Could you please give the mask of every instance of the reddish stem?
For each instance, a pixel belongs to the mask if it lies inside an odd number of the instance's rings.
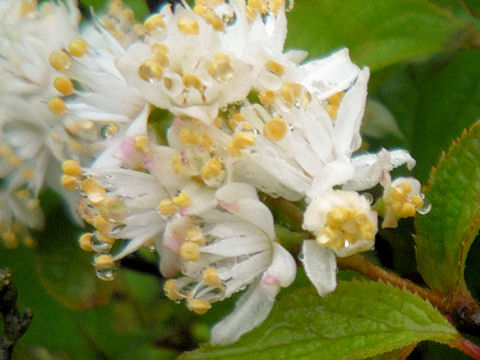
[[[458,342],[453,343],[452,346],[463,352],[468,355],[476,359],[480,360],[480,347],[477,345],[466,339],[462,337],[461,337]]]

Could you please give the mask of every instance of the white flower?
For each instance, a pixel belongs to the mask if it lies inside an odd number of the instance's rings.
[[[252,284],[249,289],[238,302],[234,311],[212,329],[212,343],[224,345],[236,341],[244,333],[259,325],[267,316],[271,309],[276,295],[281,288],[290,285],[295,277],[295,263],[291,255],[276,242],[272,215],[266,206],[258,200],[255,189],[249,185],[240,183],[230,183],[217,190],[215,196],[218,207],[190,217],[181,219],[180,223],[172,224],[173,228],[168,230],[163,240],[163,246],[173,250],[181,264],[180,267],[183,277],[165,282],[165,290],[170,298],[176,300],[185,298],[190,309],[201,314],[209,310],[213,302],[220,301],[245,288],[248,284]]]
[[[317,239],[304,241],[303,248],[303,262],[307,274],[321,296],[333,291],[336,285],[336,266],[335,255],[342,257],[350,256],[358,252],[369,250],[373,247],[377,228],[377,214],[371,210],[369,201],[364,197],[353,191],[329,190],[323,193],[321,197],[314,198],[304,214],[303,228],[313,232]]]
[[[384,219],[382,225],[383,228],[395,228],[398,224],[398,220],[401,218],[413,217],[420,210],[424,208],[424,197],[421,191],[421,184],[417,179],[410,177],[409,178],[401,177],[396,179],[392,182],[389,174],[387,174],[382,184],[384,188],[383,202],[384,210]]]

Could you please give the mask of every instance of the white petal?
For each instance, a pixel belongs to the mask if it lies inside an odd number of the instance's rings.
[[[310,280],[317,290],[317,291],[320,296],[324,296],[333,291],[336,287],[337,282],[336,277],[337,268],[336,259],[334,252],[328,248],[317,244],[315,240],[305,240],[303,243],[302,254],[303,252],[303,262],[305,271]]]
[[[282,287],[288,287],[295,280],[296,272],[296,264],[294,259],[291,254],[278,243],[273,243],[273,256],[271,265],[263,275],[261,282],[262,286],[280,285]]]
[[[212,345],[227,345],[235,342],[245,333],[250,331],[259,325],[265,320],[272,309],[275,297],[279,290],[279,286],[274,289],[267,289],[261,286],[257,280],[237,302],[234,311],[221,321],[214,326],[212,330],[211,341]]]

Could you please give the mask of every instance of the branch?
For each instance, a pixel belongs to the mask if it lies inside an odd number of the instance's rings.
[[[17,299],[17,290],[12,281],[13,275],[12,271],[8,269],[0,269],[0,310],[2,314],[4,327],[3,333],[0,339],[0,359],[10,360],[11,359],[14,347],[19,338],[24,334],[29,326],[33,316],[32,310],[26,309],[24,314],[20,314],[16,305]]]
[[[404,279],[393,273],[387,271],[369,261],[361,255],[354,255],[346,258],[337,258],[337,263],[340,269],[348,269],[356,271],[374,280],[379,280],[392,285],[398,288],[405,289],[417,294],[424,299],[428,301],[442,312],[447,313],[450,311],[449,305],[449,301],[438,293],[420,286],[407,279]]]

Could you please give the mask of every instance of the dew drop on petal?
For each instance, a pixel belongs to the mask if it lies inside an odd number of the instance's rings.
[[[97,235],[93,234],[93,235],[91,238],[91,247],[93,251],[98,252],[104,252],[109,251],[112,245],[105,242],[100,239]]]

